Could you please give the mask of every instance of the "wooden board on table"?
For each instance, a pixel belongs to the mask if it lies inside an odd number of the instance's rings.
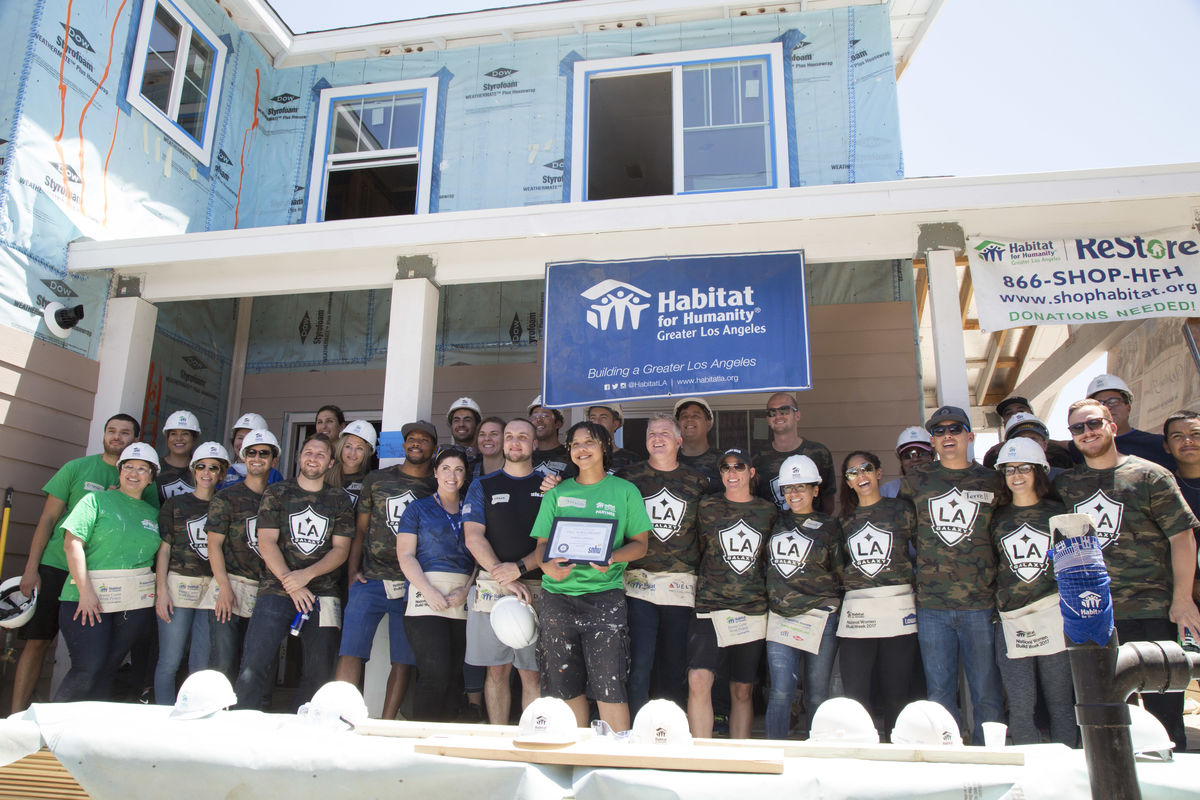
[[[423,738],[440,735],[475,737],[504,737],[511,738],[517,735],[519,727],[510,725],[492,725],[473,723],[442,723],[413,721],[368,719],[356,724],[354,730],[358,734],[404,738]]]
[[[556,765],[771,774],[783,773],[783,750],[777,747],[746,748],[713,746],[652,746],[640,747],[600,740],[586,741],[554,749],[528,749],[515,745],[511,739],[450,736],[428,738],[414,745],[414,752],[435,755]]]
[[[776,741],[695,739],[695,746],[705,748],[782,749],[786,757],[849,758],[865,760],[934,763],[955,763],[1024,766],[1025,756],[1021,750],[1010,748],[917,746],[882,743],[878,744],[801,741]]]

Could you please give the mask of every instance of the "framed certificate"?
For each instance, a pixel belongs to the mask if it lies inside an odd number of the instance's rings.
[[[574,564],[607,563],[612,554],[617,525],[617,520],[611,520],[570,517],[554,517],[552,524],[545,553],[546,560],[559,559],[566,559]]]

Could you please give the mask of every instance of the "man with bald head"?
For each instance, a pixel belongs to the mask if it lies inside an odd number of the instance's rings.
[[[834,479],[833,461],[830,451],[821,443],[804,438],[798,430],[801,417],[796,399],[792,394],[780,392],[772,395],[767,402],[767,423],[772,435],[771,446],[754,456],[753,466],[760,477],[756,492],[758,496],[772,502],[782,510],[788,508],[778,485],[779,470],[784,460],[793,455],[806,455],[817,465],[822,480],[818,499],[813,506],[818,510],[831,512],[837,485]]]

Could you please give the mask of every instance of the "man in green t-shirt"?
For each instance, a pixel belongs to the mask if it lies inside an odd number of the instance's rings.
[[[67,462],[43,487],[46,499],[34,532],[20,586],[20,591],[28,597],[36,588],[38,594],[35,615],[19,632],[25,644],[14,673],[12,713],[26,709],[39,679],[46,652],[59,631],[58,620],[59,596],[69,573],[63,545],[62,521],[83,497],[92,492],[105,491],[118,485],[117,460],[124,448],[140,437],[140,423],[129,414],[116,414],[105,422],[102,453],[83,457]],[[143,498],[157,508],[157,488],[152,484],[143,492]]]
[[[531,534],[538,542],[533,555],[543,571],[537,653],[542,696],[563,698],[574,711],[579,727],[587,727],[588,695],[596,700],[600,717],[618,732],[630,729],[626,684],[629,667],[629,637],[623,578],[626,564],[645,555],[652,526],[639,492],[631,482],[608,475],[614,446],[606,428],[590,421],[577,423],[567,433],[570,457],[579,474],[545,493]],[[557,520],[567,517],[614,523],[611,557],[597,563],[573,563],[566,558],[547,556],[548,540]]]

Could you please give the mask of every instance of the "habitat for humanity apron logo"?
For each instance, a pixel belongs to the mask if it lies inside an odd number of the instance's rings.
[[[1123,504],[1111,499],[1101,490],[1097,490],[1091,497],[1075,506],[1073,512],[1087,514],[1092,518],[1101,547],[1106,548],[1118,538],[1123,514]]]
[[[630,323],[630,329],[637,330],[641,320],[641,313],[651,306],[643,300],[650,297],[650,293],[630,284],[612,279],[607,279],[580,293],[584,298],[592,302],[586,314],[586,321],[592,327],[599,330],[608,330],[611,321],[617,330],[623,330],[627,319]]]
[[[1022,582],[1031,583],[1046,570],[1047,564],[1047,556],[1051,541],[1050,534],[1034,529],[1027,524],[1022,524],[1019,528],[1001,538],[1001,542],[1006,558],[1013,572]]]
[[[302,511],[289,515],[289,526],[293,543],[299,551],[306,555],[310,555],[314,552],[325,542],[330,522],[329,518],[314,511],[310,504]]]

